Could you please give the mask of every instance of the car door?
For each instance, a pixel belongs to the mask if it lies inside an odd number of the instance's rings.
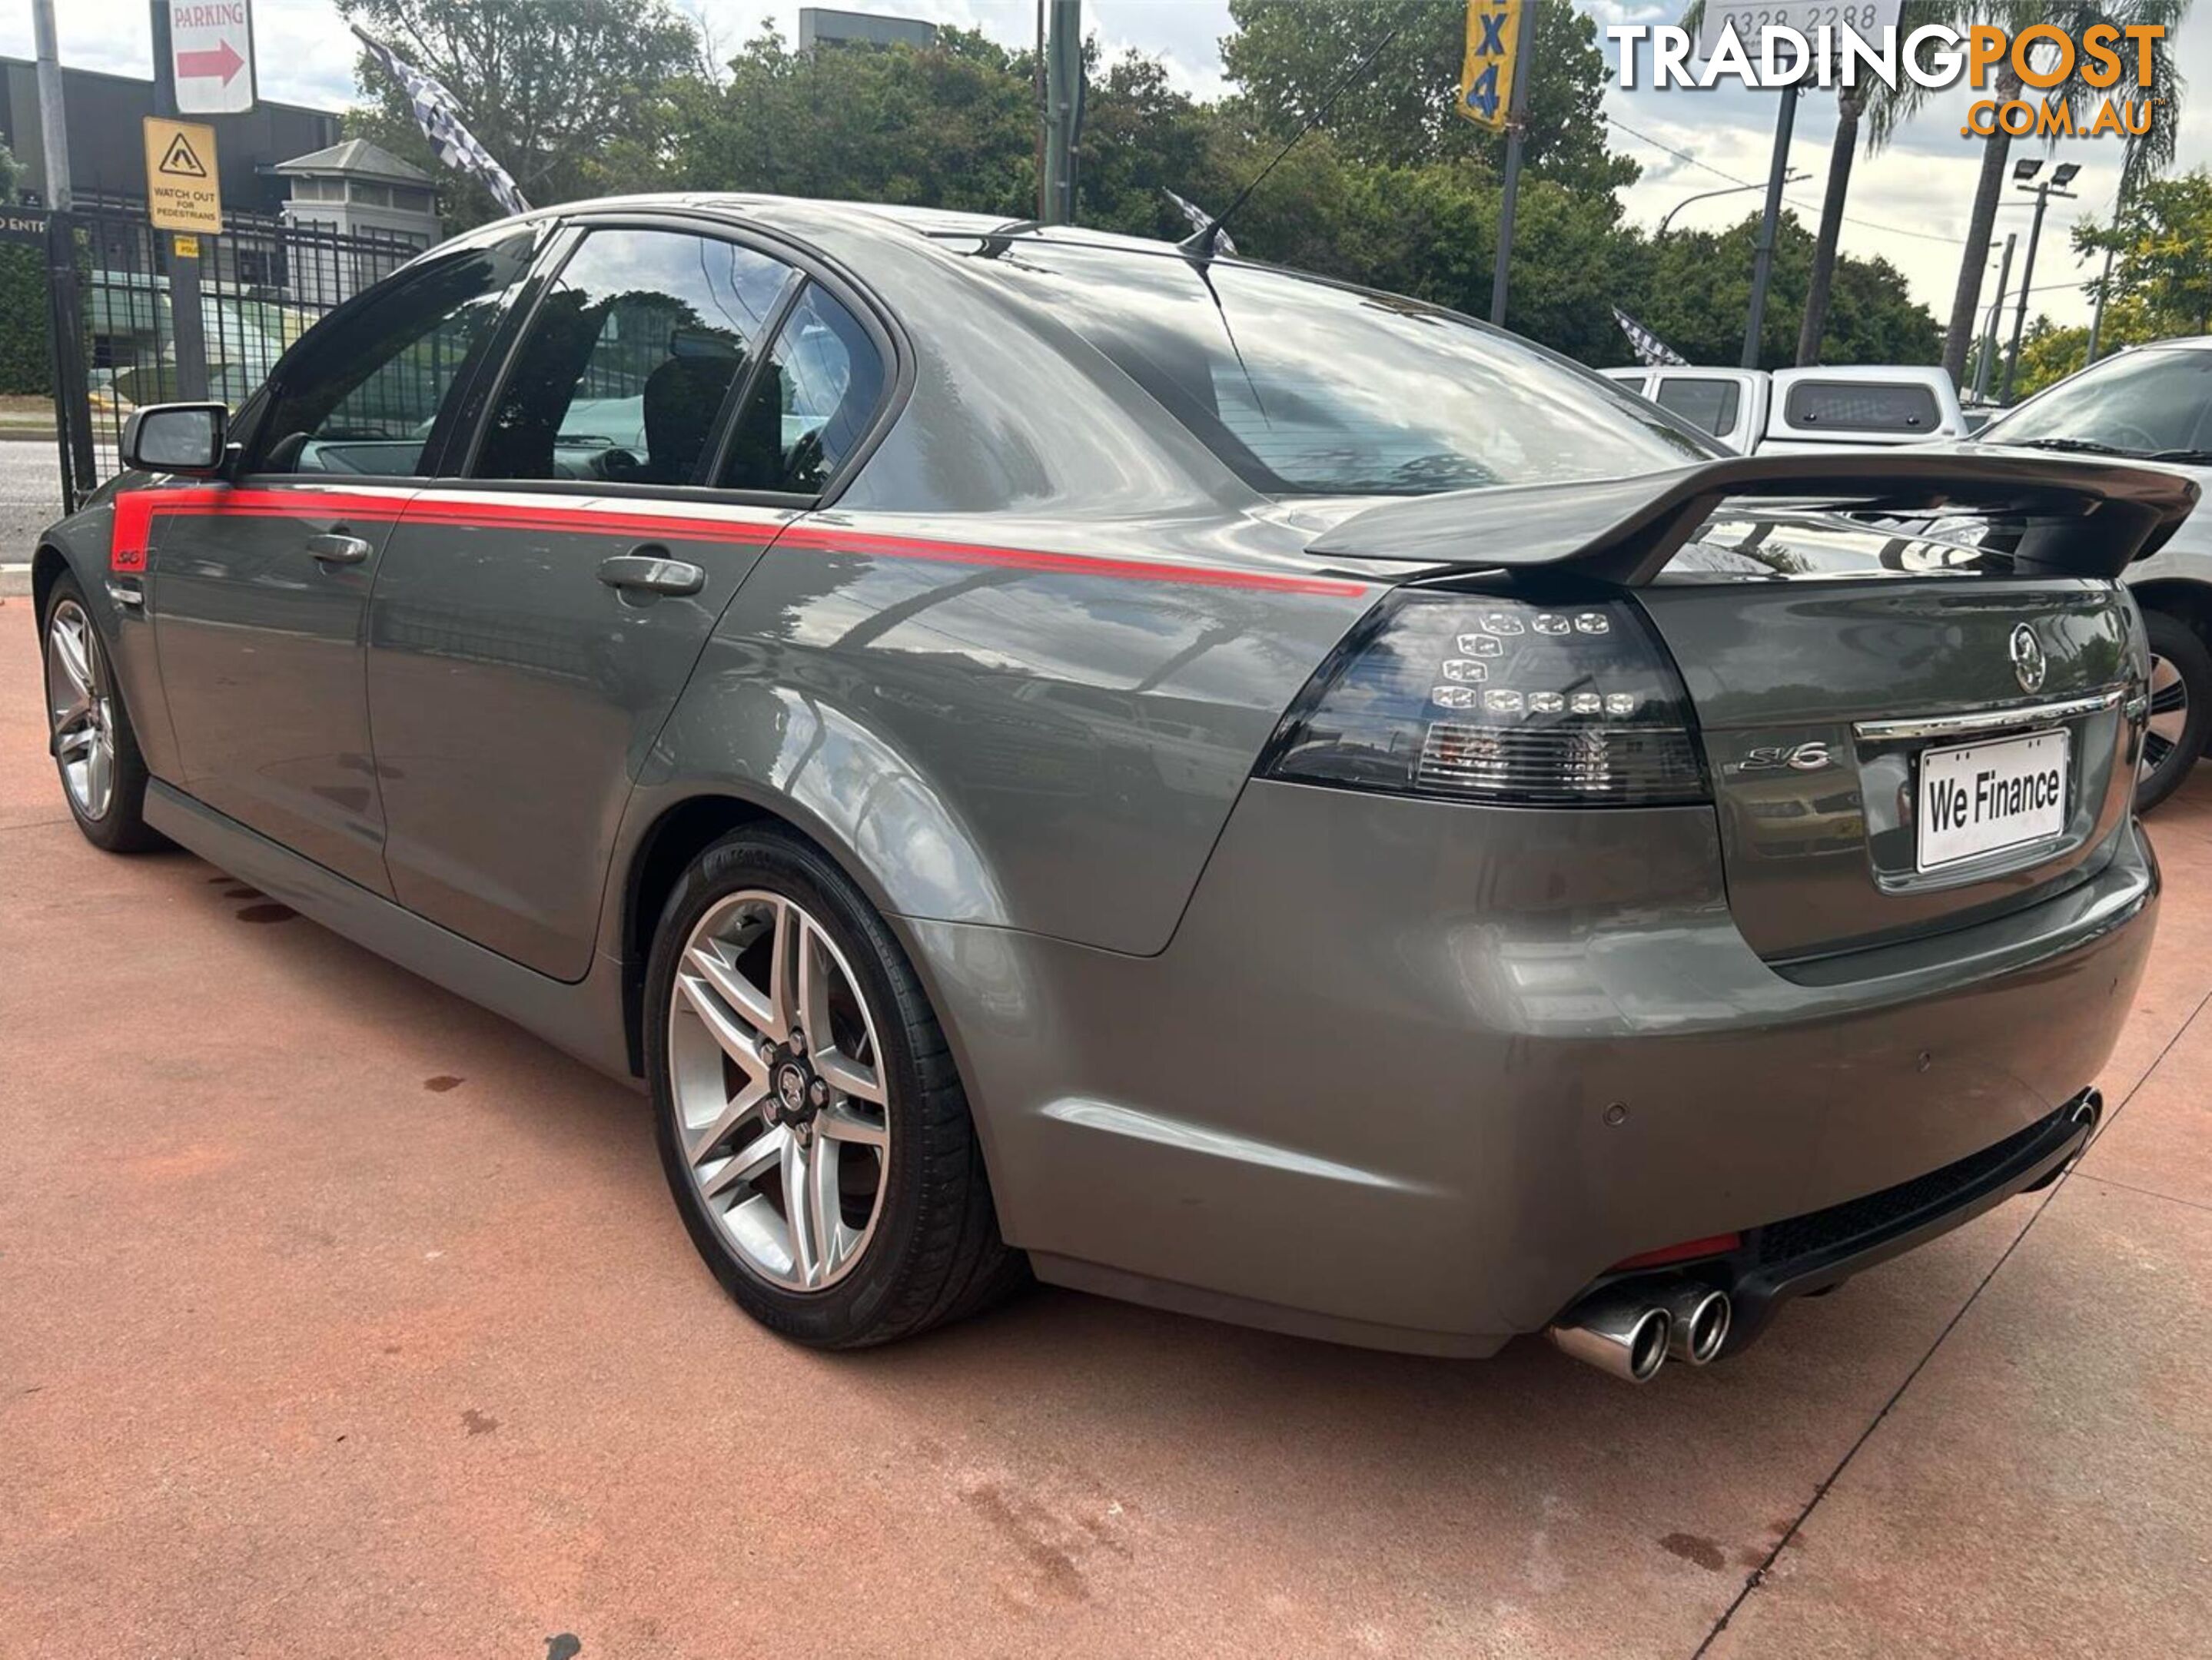
[[[787,259],[696,222],[636,220],[586,224],[531,309],[466,462],[413,502],[387,545],[370,614],[368,688],[387,824],[387,859],[398,899],[420,914],[545,974],[575,980],[587,970],[611,845],[633,783],[720,612],[781,527],[813,498],[814,482],[775,470],[793,417],[764,342],[811,283]]]
[[[384,822],[368,723],[364,657],[367,611],[380,554],[403,508],[424,482],[442,436],[439,420],[491,334],[504,297],[526,269],[535,233],[523,232],[440,258],[362,295],[313,331],[279,364],[258,412],[241,423],[241,458],[232,478],[165,497],[148,578],[158,652],[186,790],[210,806],[343,876],[387,896],[392,891],[383,860]]]

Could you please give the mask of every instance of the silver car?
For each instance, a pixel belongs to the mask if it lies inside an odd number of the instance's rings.
[[[705,1262],[748,1312],[798,1341],[842,1347],[902,1337],[987,1304],[1026,1276],[1317,1338],[1470,1357],[1536,1330],[1625,1377],[1748,1343],[1773,1311],[2060,1172],[2097,1117],[2094,1091],[2149,948],[2159,881],[2129,804],[2146,717],[2144,636],[2118,574],[2173,533],[2197,493],[2170,471],[1954,451],[1732,459],[1666,412],[1528,343],[1426,304],[1142,240],[854,204],[694,196],[575,204],[473,232],[357,297],[300,341],[248,404],[142,410],[125,440],[133,471],[40,538],[34,565],[57,766],[84,833],[117,851],[174,842],[649,1092],[672,1192]],[[1991,529],[1975,550],[1883,536],[1819,508],[1979,514]]]
[[[1990,423],[1979,435],[1982,443],[2067,454],[2114,458],[2172,467],[2200,483],[2212,476],[2212,337],[2192,337],[2124,350],[2046,389]],[[2167,544],[2130,569],[2129,581],[2143,613],[2152,655],[2150,721],[2137,787],[2137,810],[2147,812],[2179,787],[2212,739],[2212,522],[2191,519]]]

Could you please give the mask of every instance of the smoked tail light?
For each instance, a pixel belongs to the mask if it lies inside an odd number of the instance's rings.
[[[1295,781],[1504,805],[1646,806],[1706,803],[1712,799],[1687,694],[1669,658],[1639,609],[1620,599],[1552,604],[1478,594],[1411,588],[1395,591],[1335,652],[1279,727],[1261,764],[1264,775]]]

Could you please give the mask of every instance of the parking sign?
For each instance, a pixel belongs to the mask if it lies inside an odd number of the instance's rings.
[[[240,113],[252,110],[255,101],[255,79],[250,0],[169,0],[170,43],[178,112],[187,115]]]

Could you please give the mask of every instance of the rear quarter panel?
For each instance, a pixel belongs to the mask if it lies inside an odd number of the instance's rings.
[[[764,557],[723,618],[648,764],[630,820],[647,823],[690,795],[722,793],[775,804],[847,857],[884,909],[909,918],[1013,927],[1124,952],[1152,953],[1164,946],[1253,764],[1287,705],[1380,587],[1364,581],[1266,569],[1265,545],[1282,532],[1261,525],[1113,531],[994,520],[969,526],[995,545],[950,541],[945,521],[882,514],[839,514],[801,521]],[[1223,555],[1241,542],[1249,560],[1224,569]]]

